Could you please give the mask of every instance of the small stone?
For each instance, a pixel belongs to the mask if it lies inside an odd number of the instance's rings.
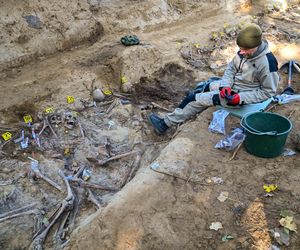
[[[133,127],[136,127],[140,125],[139,121],[133,121],[132,124]]]
[[[127,83],[122,84],[122,89],[121,87],[122,92],[127,93],[128,93],[132,92],[133,88],[133,85],[129,82],[125,82]]]
[[[212,182],[213,181],[209,178],[208,178],[205,180],[207,184],[211,184]]]
[[[42,121],[43,119],[43,112],[38,112],[37,114],[37,118]]]
[[[26,16],[24,18],[26,21],[29,27],[37,29],[41,29],[43,25],[43,24],[39,18],[38,16],[30,15]]]
[[[97,88],[97,89],[94,90],[92,94],[93,100],[97,102],[100,102],[104,100],[105,99],[105,95],[103,94],[102,90]]]

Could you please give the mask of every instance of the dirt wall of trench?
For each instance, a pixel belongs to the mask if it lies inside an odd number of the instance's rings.
[[[214,15],[223,8],[232,4],[222,0],[204,1],[195,0],[191,1],[160,0],[144,1],[137,1],[129,0],[123,1],[83,0],[61,1],[39,1],[35,0],[19,1],[0,1],[0,52],[1,56],[0,61],[0,72],[5,69],[23,65],[29,62],[56,52],[73,48],[83,43],[93,43],[105,36],[117,33],[124,34],[142,31],[184,20],[190,18],[202,16],[206,17]]]

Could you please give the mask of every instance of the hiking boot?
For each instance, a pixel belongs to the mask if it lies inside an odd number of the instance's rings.
[[[150,122],[154,129],[157,134],[162,135],[166,132],[169,127],[167,125],[164,120],[157,115],[153,113],[148,116],[148,121]]]

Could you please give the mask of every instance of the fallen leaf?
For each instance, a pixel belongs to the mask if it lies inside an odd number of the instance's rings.
[[[295,231],[296,233],[297,229],[297,226],[293,220],[293,217],[291,216],[286,216],[285,218],[281,218],[279,221],[280,225],[281,225],[286,228],[290,230],[291,231]]]
[[[221,202],[223,202],[228,199],[229,193],[225,191],[226,192],[221,192],[219,196],[216,198]]]
[[[273,184],[269,185],[263,185],[264,190],[268,193],[271,192],[272,192],[278,189],[278,186]]]
[[[229,241],[230,240],[234,239],[234,237],[230,235],[225,235],[222,237],[222,241],[225,242]]]
[[[219,222],[212,222],[209,228],[212,230],[218,231],[218,230],[223,228],[221,223]]]

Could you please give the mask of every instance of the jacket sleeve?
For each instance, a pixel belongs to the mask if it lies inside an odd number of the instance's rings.
[[[263,69],[261,75],[260,73],[258,78],[261,84],[260,83],[260,88],[251,91],[247,91],[239,93],[240,97],[240,104],[245,104],[256,103],[264,101],[270,98],[276,94],[277,86],[278,88],[279,77],[277,71],[275,72],[270,72],[269,68],[265,69]]]
[[[234,77],[237,72],[237,69],[234,63],[234,62],[235,57],[227,66],[227,67],[222,78],[221,85],[221,87],[232,87],[232,86],[234,82]]]

